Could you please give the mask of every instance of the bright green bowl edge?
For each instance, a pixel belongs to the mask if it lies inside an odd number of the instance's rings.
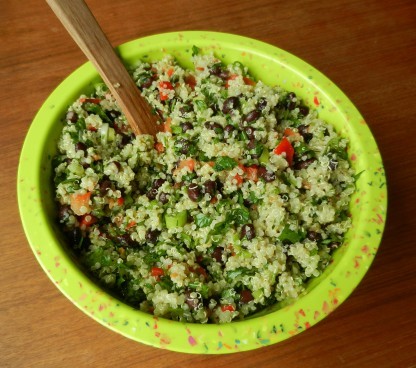
[[[58,124],[69,104],[91,85],[91,81],[100,79],[90,63],[86,63],[69,76],[55,89],[42,106],[31,125],[26,137],[20,157],[17,180],[19,209],[24,230],[36,258],[48,276],[63,294],[85,313],[103,325],[125,336],[142,343],[179,352],[219,354],[249,350],[277,343],[308,329],[336,309],[357,286],[371,265],[381,241],[387,214],[387,190],[385,174],[380,154],[373,136],[364,119],[343,92],[325,76],[304,61],[278,48],[259,41],[236,35],[215,32],[197,31],[183,31],[149,36],[126,43],[118,47],[121,56],[128,64],[148,54],[144,60],[161,58],[165,53],[172,53],[186,66],[191,66],[189,59],[192,45],[196,45],[206,52],[213,51],[216,56],[227,62],[239,60],[247,66],[252,74],[269,84],[279,84],[286,89],[294,91],[310,106],[318,109],[321,118],[333,124],[341,134],[350,138],[349,157],[357,173],[363,171],[357,183],[357,190],[353,197],[351,207],[353,226],[347,235],[346,242],[334,255],[334,261],[321,276],[310,284],[307,294],[295,302],[280,309],[253,319],[221,325],[204,325],[179,323],[152,316],[136,310],[114,298],[101,289],[84,274],[64,248],[58,229],[53,223],[53,195],[50,182],[51,177],[50,160],[55,151],[56,141],[60,129],[50,130],[52,124]]]

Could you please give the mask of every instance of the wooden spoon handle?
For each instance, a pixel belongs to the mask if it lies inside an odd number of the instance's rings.
[[[141,94],[138,88],[119,58],[88,7],[83,0],[46,0],[53,11],[75,41],[87,57],[93,64],[114,96],[126,117],[129,124],[136,135],[143,134],[150,134],[155,135],[159,130],[156,115],[152,114],[150,106]]]

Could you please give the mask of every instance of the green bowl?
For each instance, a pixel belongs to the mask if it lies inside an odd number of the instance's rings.
[[[143,38],[122,45],[117,49],[125,63],[133,63],[139,59],[152,61],[160,58],[167,53],[174,55],[183,66],[191,67],[192,46],[196,45],[205,52],[213,51],[217,57],[227,63],[238,60],[248,67],[251,74],[269,84],[278,84],[300,96],[309,106],[317,109],[321,118],[334,125],[337,131],[350,140],[349,158],[354,169],[361,174],[351,203],[352,227],[347,234],[345,244],[335,252],[332,262],[321,276],[309,283],[306,295],[289,305],[273,307],[246,320],[220,325],[205,325],[176,322],[153,316],[134,309],[111,295],[91,280],[81,268],[66,247],[65,242],[56,223],[52,178],[51,159],[56,152],[57,141],[62,125],[58,123],[64,115],[67,107],[82,93],[88,93],[99,79],[98,74],[89,62],[75,71],[56,88],[38,112],[29,130],[22,149],[18,173],[18,198],[21,217],[26,235],[36,258],[52,281],[67,298],[85,313],[103,325],[127,337],[145,344],[180,352],[222,354],[249,350],[277,343],[309,328],[324,318],[342,303],[359,283],[372,263],[381,240],[386,217],[387,195],[386,180],[381,157],[375,141],[364,119],[343,92],[326,77],[305,62],[278,48],[249,38],[221,33],[195,31],[161,34]]]

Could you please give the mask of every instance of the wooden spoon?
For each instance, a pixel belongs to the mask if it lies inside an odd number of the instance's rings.
[[[87,5],[83,0],[45,0],[49,5],[68,32],[97,70],[117,101],[133,131],[136,135],[143,134],[148,134],[155,135],[159,130],[160,125],[157,124],[157,116],[151,113],[151,108],[140,92],[138,88],[112,47]]]

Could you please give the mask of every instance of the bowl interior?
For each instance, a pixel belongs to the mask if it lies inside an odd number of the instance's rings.
[[[67,108],[80,94],[89,92],[100,79],[91,64],[84,64],[61,83],[45,102],[33,121],[23,146],[18,170],[18,195],[21,217],[28,240],[39,262],[51,279],[66,296],[83,311],[104,325],[130,338],[151,345],[178,351],[197,353],[224,353],[247,350],[278,342],[307,329],[327,315],[343,302],[358,284],[371,264],[380,242],[385,222],[387,198],[384,170],[377,146],[365,121],[347,97],[329,80],[314,68],[289,53],[264,43],[239,36],[212,32],[181,32],[151,36],[123,44],[118,49],[120,55],[127,64],[133,65],[139,59],[151,61],[159,59],[166,54],[173,54],[183,66],[191,67],[192,46],[196,45],[205,52],[212,52],[226,64],[237,60],[246,65],[253,76],[271,85],[278,84],[300,96],[307,105],[318,110],[320,118],[334,125],[338,132],[349,139],[350,144],[348,152],[351,163],[357,173],[361,173],[351,205],[352,227],[346,236],[345,244],[334,253],[333,261],[322,275],[309,283],[306,295],[291,304],[274,306],[244,321],[223,325],[207,325],[185,324],[157,318],[138,311],[116,299],[96,285],[82,270],[66,247],[65,242],[55,222],[55,205],[53,199],[51,160],[56,152],[57,141],[62,127],[61,121]]]

